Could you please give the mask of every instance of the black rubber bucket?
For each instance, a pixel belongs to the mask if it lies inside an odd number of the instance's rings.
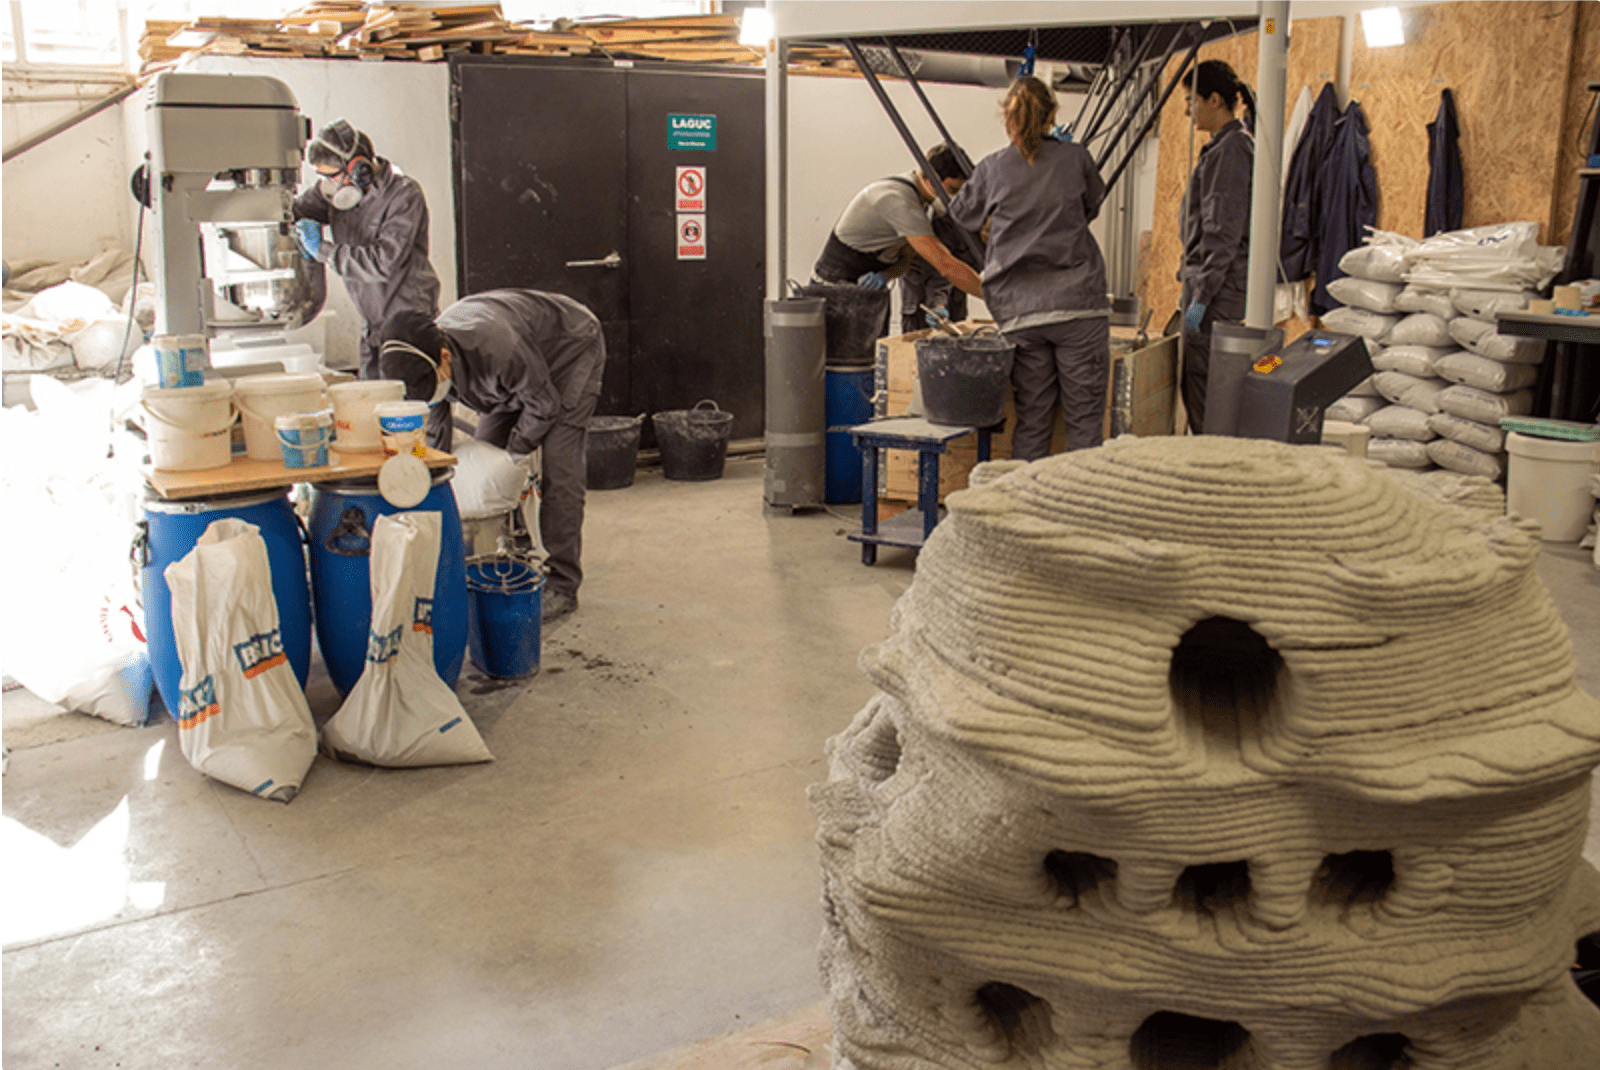
[[[807,285],[793,288],[795,297],[820,297],[824,299],[824,323],[826,342],[826,361],[828,365],[855,367],[870,366],[874,363],[876,341],[885,334],[890,306],[890,289],[869,290],[847,283],[814,282]]]
[[[915,343],[918,377],[925,419],[931,423],[950,426],[990,427],[1004,420],[1005,400],[1016,346],[997,335],[985,335],[957,337],[936,333]]]
[[[722,477],[734,414],[719,410],[715,402],[708,399],[687,410],[669,410],[652,414],[652,421],[661,455],[664,477],[671,480],[698,481],[713,480]]]
[[[641,429],[644,416],[634,417],[610,416],[594,417],[589,421],[586,454],[586,487],[590,490],[620,489],[632,485],[636,471]]]

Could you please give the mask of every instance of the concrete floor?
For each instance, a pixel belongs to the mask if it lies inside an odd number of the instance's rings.
[[[6,1070],[289,1067],[603,1070],[817,1003],[818,875],[804,787],[824,777],[823,741],[843,728],[873,691],[854,666],[859,649],[885,636],[890,608],[912,579],[913,554],[885,550],[874,569],[861,566],[848,509],[791,516],[761,508],[762,459],[730,460],[723,480],[669,484],[653,469],[626,490],[591,493],[581,611],[546,631],[541,673],[524,685],[504,686],[467,671],[457,691],[498,760],[479,766],[385,772],[318,759],[299,797],[285,808],[204,779],[182,759],[171,721],[136,730],[51,710],[21,691],[6,694],[5,739],[14,752],[3,783],[3,1060]],[[1584,687],[1600,696],[1600,575],[1576,547],[1548,547],[1539,567],[1572,631]],[[339,699],[318,665],[308,692],[319,720],[334,713]],[[89,902],[62,892],[94,887]]]

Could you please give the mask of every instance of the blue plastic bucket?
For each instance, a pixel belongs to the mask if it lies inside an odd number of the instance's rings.
[[[152,344],[157,362],[158,384],[162,388],[194,387],[204,384],[204,372],[210,365],[206,338],[202,335],[162,335],[154,338]]]
[[[468,652],[473,664],[486,675],[499,679],[513,679],[538,673],[540,666],[542,594],[545,577],[530,561],[499,555],[474,560],[467,565],[467,582],[469,594]]]
[[[435,578],[432,630],[435,666],[441,678],[453,688],[459,676],[467,643],[468,613],[463,530],[448,471],[436,476],[426,497],[412,510],[403,510],[384,500],[373,479],[314,485],[309,526],[311,580],[318,644],[331,679],[341,695],[347,695],[364,670],[372,613],[369,560],[372,529],[378,517],[410,511],[442,513],[440,556]]]
[[[825,372],[825,425],[828,429],[854,426],[868,422],[873,416],[874,371],[870,368],[826,367]],[[825,478],[824,499],[827,504],[858,504],[862,498],[862,457],[846,431],[827,430],[825,438]]]
[[[326,466],[329,462],[329,445],[332,439],[333,415],[331,411],[320,411],[279,415],[274,422],[286,468],[301,469]]]
[[[266,544],[273,592],[284,649],[303,688],[309,675],[311,646],[311,614],[302,529],[286,494],[282,490],[193,501],[146,500],[145,509],[146,544],[140,571],[148,655],[157,686],[168,711],[178,710],[182,669],[176,647],[171,614],[171,596],[163,574],[166,566],[184,557],[214,520],[231,517],[257,525]]]

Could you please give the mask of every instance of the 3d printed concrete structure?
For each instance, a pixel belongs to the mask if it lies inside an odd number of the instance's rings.
[[[1505,517],[1498,489],[1478,478],[1397,476],[1329,450],[1224,438],[1126,440],[1028,465],[984,465],[921,553],[913,585],[894,610],[891,636],[861,659],[880,691],[830,745],[831,779],[811,789],[823,858],[826,929],[821,956],[835,1033],[835,1070],[919,1070],[1011,1067],[1113,1070],[1412,1068],[1423,1070],[1579,1069],[1600,1064],[1600,1015],[1569,980],[1576,939],[1600,927],[1600,876],[1582,860],[1592,768],[1600,759],[1600,704],[1575,687],[1567,632],[1534,571],[1540,543],[1529,522]]]

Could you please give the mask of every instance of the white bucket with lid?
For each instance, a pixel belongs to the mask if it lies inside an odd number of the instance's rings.
[[[145,427],[153,468],[170,471],[189,471],[224,467],[231,463],[230,430],[238,414],[232,399],[232,385],[224,381],[187,387],[147,387],[142,391],[141,404],[146,416]]]
[[[328,387],[327,391],[333,406],[336,442],[340,451],[377,451],[384,448],[375,407],[381,403],[404,400],[405,384],[399,380],[384,380],[380,379],[338,383]]]
[[[426,401],[382,401],[374,407],[380,427],[384,452],[390,456],[410,454],[418,458],[426,457],[426,444],[424,436],[428,409]]]
[[[1543,541],[1576,542],[1584,535],[1596,505],[1590,479],[1600,468],[1600,442],[1569,441],[1511,432],[1506,435],[1506,447],[1509,457],[1507,488],[1507,511],[1540,521]]]
[[[280,444],[282,459],[286,468],[302,469],[326,466],[329,462],[329,445],[332,438],[334,415],[330,410],[281,415],[275,418],[274,425]]]
[[[319,375],[287,374],[269,374],[242,378],[235,381],[236,399],[242,418],[247,455],[254,460],[282,461],[282,453],[274,422],[277,416],[328,409],[323,380]]]

